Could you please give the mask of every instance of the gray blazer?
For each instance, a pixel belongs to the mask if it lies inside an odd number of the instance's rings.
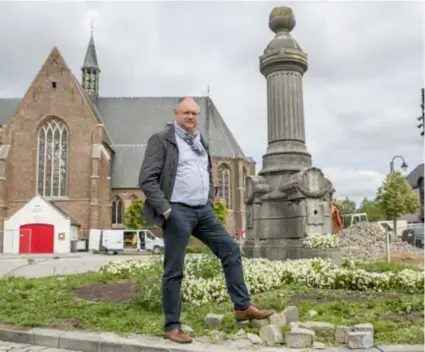
[[[169,202],[172,194],[177,170],[179,156],[179,152],[175,136],[175,130],[173,124],[164,130],[151,136],[148,142],[139,175],[139,187],[144,193],[146,199],[141,216],[150,224],[162,226],[165,218],[161,215],[170,208]],[[209,196],[211,204],[214,202],[214,186],[212,176],[212,167],[211,158],[208,147],[204,139],[201,134],[201,142],[208,154],[208,167],[210,182],[210,189]]]

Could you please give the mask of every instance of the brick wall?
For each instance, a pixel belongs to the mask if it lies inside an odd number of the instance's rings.
[[[90,214],[89,209],[91,193],[91,158],[93,134],[100,127],[75,81],[71,72],[57,50],[53,49],[46,61],[27,91],[16,112],[11,118],[4,132],[3,144],[10,144],[10,151],[8,156],[6,178],[7,192],[2,192],[1,203],[6,205],[5,217],[9,217],[13,214],[36,195],[37,141],[38,132],[44,122],[53,117],[62,120],[67,126],[69,139],[68,146],[68,163],[67,196],[55,201],[55,204],[71,217],[79,222],[83,230],[88,230]],[[110,190],[105,190],[106,182],[100,181],[103,206],[109,206],[109,200],[106,196]],[[100,169],[103,174],[109,167],[109,160]],[[0,218],[0,225],[3,229],[3,218]],[[106,225],[107,221],[103,218],[101,222]]]

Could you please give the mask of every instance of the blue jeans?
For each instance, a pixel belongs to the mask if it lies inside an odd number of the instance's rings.
[[[162,280],[162,305],[165,317],[164,332],[181,327],[180,319],[181,311],[181,282],[183,278],[183,271],[186,249],[191,234],[210,248],[213,253],[220,259],[225,276],[227,289],[236,310],[243,310],[248,308],[250,304],[250,297],[244,279],[240,248],[236,242],[227,232],[217,219],[210,204],[197,207],[191,207],[178,203],[171,204],[172,210],[169,217],[165,222],[163,228],[163,235],[165,244],[164,263],[164,272]]]

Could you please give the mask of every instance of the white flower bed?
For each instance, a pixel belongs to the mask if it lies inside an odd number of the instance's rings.
[[[146,271],[150,270],[157,265],[161,263],[158,259],[154,257],[147,260],[138,260],[134,259],[130,260],[123,260],[112,262],[107,263],[101,266],[100,272],[108,273],[114,275],[133,275],[139,271]]]
[[[381,292],[388,290],[394,290],[406,292],[423,292],[424,276],[423,271],[416,271],[407,269],[396,273],[390,272],[379,273],[366,271],[362,269],[355,269],[351,264],[343,268],[334,265],[330,260],[320,259],[313,259],[286,261],[270,261],[266,259],[251,259],[243,258],[246,282],[251,294],[266,292],[280,287],[285,284],[293,283],[302,284],[308,287],[335,289],[344,289]],[[201,305],[207,303],[224,301],[228,297],[224,279],[221,272],[220,263],[216,258],[208,255],[194,257],[188,256],[186,260],[185,275],[182,286],[182,292],[183,300],[195,305]],[[145,260],[129,260],[109,263],[101,267],[101,272],[116,275],[128,275],[136,277],[142,272],[160,269],[161,261],[156,258]],[[158,286],[161,280],[158,276]]]
[[[312,234],[314,235],[309,235],[303,242],[304,247],[309,248],[336,248],[340,245],[338,237],[332,234]]]

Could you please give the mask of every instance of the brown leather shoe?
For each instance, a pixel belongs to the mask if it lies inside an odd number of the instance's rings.
[[[164,333],[164,338],[170,340],[170,341],[183,344],[192,342],[192,338],[191,338],[181,329],[174,329]]]
[[[263,311],[258,309],[252,305],[250,307],[245,310],[241,311],[235,310],[235,317],[237,321],[256,320],[262,320],[267,318],[273,315],[275,311],[265,310]]]

